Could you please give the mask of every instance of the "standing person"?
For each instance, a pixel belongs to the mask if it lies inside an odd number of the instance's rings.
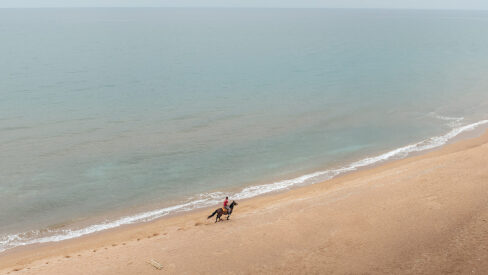
[[[228,205],[228,197],[226,197],[223,205],[225,206],[223,207],[227,210],[227,214],[231,213],[230,212],[230,207]]]

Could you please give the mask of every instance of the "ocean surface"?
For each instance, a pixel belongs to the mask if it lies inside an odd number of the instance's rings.
[[[170,214],[219,204],[226,195],[235,200],[322,181],[359,168],[405,157],[412,153],[439,147],[460,134],[488,125],[488,12],[294,9],[132,9],[101,8],[97,9],[0,9],[0,251],[28,244],[63,240],[126,224],[147,221]]]

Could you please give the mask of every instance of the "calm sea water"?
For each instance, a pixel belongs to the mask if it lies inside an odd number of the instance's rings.
[[[0,251],[24,244],[61,240],[124,224],[148,220],[175,212],[213,205],[227,195],[239,199],[320,181],[357,168],[440,146],[458,134],[486,124],[488,116],[488,12],[272,9],[4,9],[0,11],[0,207]]]

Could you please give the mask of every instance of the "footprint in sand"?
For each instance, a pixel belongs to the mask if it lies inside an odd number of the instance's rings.
[[[436,196],[428,196],[424,198],[424,199],[426,206],[427,206],[431,209],[441,209],[443,205],[438,201],[438,197]]]

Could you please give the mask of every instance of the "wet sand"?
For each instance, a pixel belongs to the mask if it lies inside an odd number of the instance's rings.
[[[488,132],[481,137],[457,142],[432,152],[349,174],[326,182],[281,193],[240,201],[230,221],[216,223],[205,218],[215,209],[208,209],[137,225],[128,226],[58,243],[31,246],[17,249],[0,254],[0,274],[221,274],[225,273],[238,274],[272,273],[287,274],[435,274],[443,273],[482,274],[488,272]],[[164,267],[160,271],[147,263],[152,258]]]

